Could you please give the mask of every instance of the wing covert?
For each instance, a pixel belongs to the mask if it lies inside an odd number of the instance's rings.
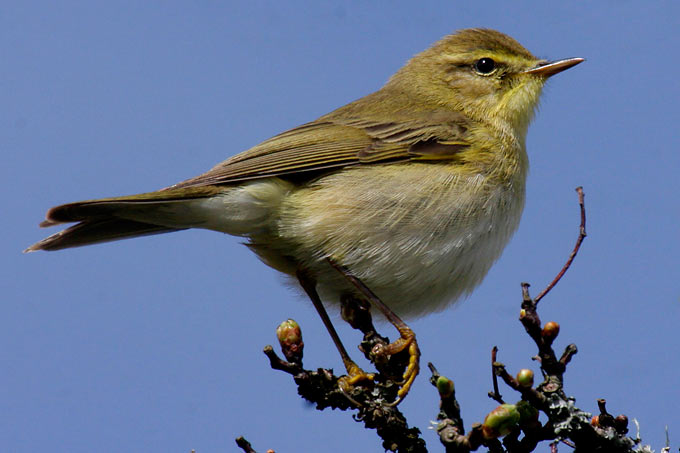
[[[395,162],[411,159],[421,160],[434,160],[451,159],[468,145],[464,138],[466,130],[463,116],[451,111],[446,118],[438,111],[415,120],[401,119],[391,122],[327,116],[277,135],[246,151],[221,162],[206,173],[171,186],[171,188],[191,187],[234,183],[246,180],[311,172],[355,165]]]

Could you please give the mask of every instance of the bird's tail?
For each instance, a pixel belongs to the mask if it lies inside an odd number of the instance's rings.
[[[65,223],[77,223],[30,246],[24,252],[43,250],[50,251],[136,237],[177,231],[194,226],[200,226],[201,220],[197,210],[192,209],[193,201],[204,199],[216,194],[221,190],[214,186],[194,187],[196,188],[169,189],[136,195],[85,201],[66,204],[51,208],[46,215],[46,220],[41,223],[40,227],[47,227]]]

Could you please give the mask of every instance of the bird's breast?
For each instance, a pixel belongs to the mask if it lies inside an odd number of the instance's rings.
[[[524,201],[524,182],[521,176],[505,181],[448,164],[407,163],[394,165],[355,167],[327,176],[306,187],[295,190],[284,200],[277,220],[276,233],[284,250],[275,253],[285,253],[295,262],[313,270],[317,275],[320,293],[331,301],[337,301],[340,294],[349,290],[347,284],[324,259],[330,257],[345,265],[398,313],[416,315],[439,310],[477,286],[501,252],[518,225]]]

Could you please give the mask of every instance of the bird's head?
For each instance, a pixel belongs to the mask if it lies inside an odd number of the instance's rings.
[[[486,29],[466,29],[445,37],[423,52],[413,57],[387,84],[422,100],[425,96],[429,105],[436,103],[442,107],[459,111],[477,121],[494,123],[503,127],[510,126],[516,134],[524,135],[537,105],[543,85],[549,77],[582,62],[583,58],[572,58],[550,62],[534,56],[514,39],[497,31]]]

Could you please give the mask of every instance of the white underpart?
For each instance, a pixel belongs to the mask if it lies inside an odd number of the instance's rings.
[[[268,231],[284,198],[292,190],[292,185],[276,178],[248,182],[232,188],[225,188],[225,192],[221,195],[184,202],[184,209],[191,211],[191,215],[185,211],[183,218],[192,218],[192,224],[187,227],[210,229],[237,236],[250,236],[262,234]]]
[[[320,181],[317,186],[294,193],[285,200],[278,233],[282,239],[304,243],[298,250],[297,258],[317,272],[320,292],[324,300],[337,301],[340,294],[347,291],[347,282],[323,260],[329,256],[345,265],[400,315],[416,315],[439,310],[471,291],[480,283],[518,226],[524,199],[524,186],[518,182],[516,186],[492,187],[481,174],[465,178],[455,177],[444,171],[433,171],[433,165],[412,165],[395,167],[377,174],[369,168],[337,173]]]

